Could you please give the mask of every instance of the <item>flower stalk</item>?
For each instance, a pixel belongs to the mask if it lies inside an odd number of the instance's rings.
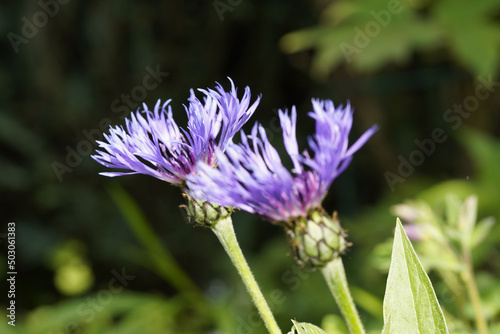
[[[463,256],[466,267],[462,274],[462,278],[465,283],[466,288],[472,305],[477,330],[479,334],[488,334],[489,332],[486,319],[483,310],[480,296],[475,279],[474,271],[472,263],[471,254],[469,249],[463,249]]]
[[[217,237],[236,268],[252,299],[266,327],[271,334],[281,334],[281,331],[255,279],[247,262],[244,257],[235,235],[231,217],[225,217],[218,221],[212,228],[212,230]]]
[[[343,264],[341,257],[337,257],[322,268],[322,272],[330,290],[334,297],[348,327],[351,334],[364,334],[365,330],[360,318],[352,297],[350,293],[346,276]]]

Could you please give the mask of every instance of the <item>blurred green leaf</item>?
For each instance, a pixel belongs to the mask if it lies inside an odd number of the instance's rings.
[[[496,277],[490,273],[486,272],[478,272],[476,275],[476,283],[478,287],[480,292],[484,315],[488,320],[490,322],[499,319],[500,313],[500,286],[498,283],[498,277]]]
[[[496,72],[498,68],[498,60],[500,56],[500,25],[493,20],[492,16],[500,10],[500,3],[495,0],[480,0],[476,1],[460,0],[439,0],[432,8],[433,17],[445,30],[450,49],[464,65],[470,69],[477,75],[488,75]]]
[[[384,326],[383,333],[448,333],[443,313],[437,300],[433,287],[416,254],[410,242],[405,233],[401,222],[397,219],[394,241],[393,252],[387,283],[386,293],[384,299]]]
[[[474,229],[476,223],[477,213],[477,196],[469,196],[464,202],[461,207],[459,212],[458,221],[458,231],[460,234],[463,249],[471,250],[471,240]]]
[[[360,72],[373,72],[388,64],[400,64],[407,61],[415,51],[425,52],[438,50],[444,43],[450,50],[451,57],[477,75],[488,75],[496,72],[500,50],[500,25],[490,18],[499,8],[499,2],[494,0],[469,1],[441,0],[430,3],[410,1],[395,2],[380,0],[373,1],[367,0],[342,0],[334,2],[322,12],[318,26],[289,33],[282,38],[281,47],[288,54],[313,48],[317,49],[311,65],[311,75],[318,79],[325,79],[331,71],[341,63],[345,63],[354,70]]]
[[[476,224],[476,227],[473,232],[471,236],[471,242],[470,240],[471,248],[473,249],[478,245],[482,243],[488,236],[495,223],[495,219],[492,217],[487,217]]]
[[[322,318],[322,320],[321,327],[324,328],[326,333],[329,334],[346,334],[350,333],[342,317],[336,314],[329,314]]]
[[[457,199],[463,200],[472,193],[475,193],[477,190],[477,183],[473,181],[457,180],[446,180],[448,181],[441,182],[423,191],[415,197],[424,201],[430,205],[433,206],[440,204],[446,199],[451,192]],[[450,219],[451,219],[452,215],[449,215]]]
[[[285,35],[281,41],[281,47],[286,52],[291,53],[311,48],[316,48],[317,52],[312,64],[311,73],[316,78],[323,78],[338,65],[342,62],[346,62],[360,72],[370,72],[389,62],[402,63],[410,57],[414,48],[418,49],[436,44],[440,38],[441,33],[438,27],[425,23],[407,6],[401,6],[393,13],[389,12],[387,1],[338,1],[329,6],[322,15],[322,21],[326,23],[317,27],[298,31]]]
[[[72,331],[79,332],[83,334],[102,333],[174,333],[174,331],[164,331],[170,328],[175,329],[174,321],[175,317],[183,308],[183,302],[179,299],[168,300],[157,296],[125,292],[111,292],[111,290],[101,290],[94,295],[68,300],[52,306],[46,306],[40,307],[30,313],[23,327],[26,334],[68,333]],[[108,291],[111,297],[101,298],[102,291]]]
[[[490,334],[500,334],[500,322],[498,322],[494,324],[490,327]]]
[[[16,334],[21,332],[20,328],[24,327],[18,322],[20,321],[16,320],[15,324],[17,325],[15,326],[9,325],[8,322],[11,321],[3,311],[0,314],[0,316],[5,320],[0,323],[0,332],[3,334]]]

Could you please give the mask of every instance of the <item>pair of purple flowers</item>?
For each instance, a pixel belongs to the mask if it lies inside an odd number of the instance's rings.
[[[288,111],[279,112],[285,147],[293,164],[292,172],[285,168],[276,150],[269,141],[262,125],[256,123],[248,136],[242,131],[240,144],[232,144],[232,139],[254,112],[260,101],[260,95],[252,104],[250,90],[247,86],[241,99],[237,96],[237,90],[231,80],[231,90],[227,93],[219,83],[215,89],[199,90],[204,96],[201,101],[191,89],[191,95],[185,108],[188,116],[188,129],[179,128],[173,118],[169,100],[163,104],[159,101],[151,112],[145,104],[143,110],[132,114],[126,121],[126,129],[119,127],[111,128],[109,134],[104,136],[107,142],[98,142],[101,149],[93,158],[106,167],[121,169],[125,171],[101,173],[106,176],[116,176],[141,173],[153,176],[181,187],[194,198],[226,207],[235,207],[261,216],[273,222],[286,225],[300,218],[307,218],[312,210],[321,209],[321,203],[334,179],[348,166],[353,156],[377,130],[376,125],[369,129],[352,145],[348,147],[348,138],[352,123],[352,110],[350,105],[335,108],[333,101],[312,99],[313,111],[308,115],[316,121],[316,133],[308,139],[309,150],[299,151],[296,135],[297,113],[295,107]]]

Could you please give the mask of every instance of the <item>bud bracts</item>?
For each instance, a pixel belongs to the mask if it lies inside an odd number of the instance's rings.
[[[285,228],[292,250],[294,256],[299,263],[304,266],[310,268],[321,268],[344,252],[349,245],[346,239],[346,235],[339,223],[336,213],[332,216],[328,216],[324,210],[320,209],[311,211],[307,218],[297,218],[292,224]]]
[[[188,193],[183,193],[183,197],[184,197],[186,201],[186,205],[182,205],[186,210],[190,222],[196,225],[210,228],[214,226],[219,220],[227,217],[232,214],[233,208],[221,206],[209,203],[210,202],[195,199],[187,194]]]

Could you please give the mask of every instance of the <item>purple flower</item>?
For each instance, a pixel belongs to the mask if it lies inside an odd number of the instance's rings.
[[[159,100],[152,111],[147,106],[143,104],[143,110],[138,109],[136,113],[131,113],[130,119],[126,119],[126,129],[121,126],[111,127],[109,134],[104,134],[106,141],[97,141],[101,149],[92,158],[106,167],[120,169],[125,171],[105,172],[100,174],[110,177],[133,174],[143,174],[150,175],[178,186],[183,186],[187,176],[193,172],[197,163],[202,161],[209,166],[216,166],[216,149],[223,151],[236,133],[254,112],[260,101],[260,96],[250,105],[251,96],[249,87],[246,87],[243,97],[239,99],[233,82],[230,78],[232,91],[226,92],[219,83],[215,89],[199,90],[205,95],[203,102],[198,99],[192,89],[188,106],[185,106],[188,118],[187,130],[179,127],[174,121],[169,100],[163,103]]]
[[[256,123],[249,136],[241,134],[241,144],[229,146],[224,154],[217,150],[217,169],[207,164],[200,164],[196,174],[189,175],[187,185],[191,195],[222,206],[232,206],[261,216],[273,222],[287,223],[307,216],[312,209],[321,209],[321,203],[331,184],[338,175],[347,168],[355,152],[360,149],[377,130],[376,125],[369,129],[352,145],[348,148],[348,138],[352,123],[352,110],[350,106],[335,108],[332,101],[312,99],[313,111],[308,114],[316,121],[316,133],[308,139],[309,149],[299,153],[296,137],[296,110],[293,106],[290,116],[286,110],[279,113],[285,147],[294,166],[291,172],[284,167],[276,150],[270,143],[262,126]]]

